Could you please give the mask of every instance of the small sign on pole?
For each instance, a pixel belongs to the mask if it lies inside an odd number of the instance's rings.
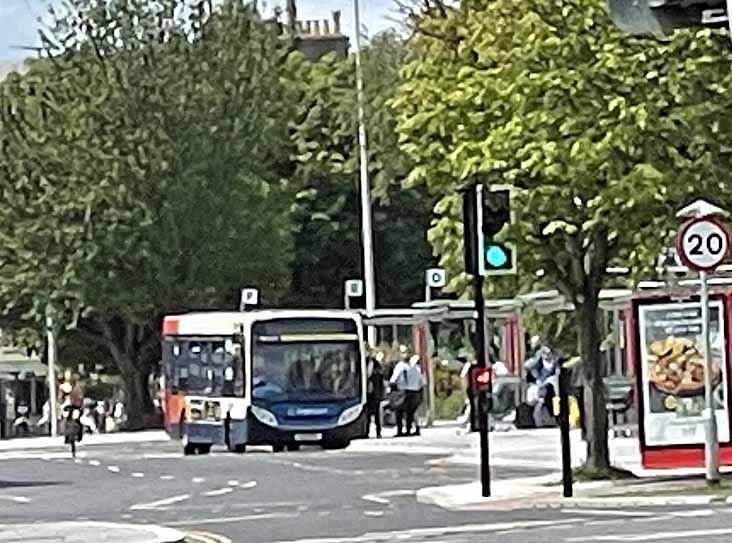
[[[433,268],[426,271],[425,290],[425,301],[430,302],[432,298],[432,288],[443,288],[446,284],[446,271],[441,268]]]
[[[441,268],[433,268],[428,270],[427,271],[427,285],[432,288],[441,288],[445,287],[446,283],[446,271]]]
[[[251,306],[255,306],[259,304],[259,293],[258,289],[254,288],[245,288],[241,290],[240,311],[244,311],[247,307]]]
[[[692,218],[683,224],[677,235],[677,252],[683,263],[690,269],[698,272],[701,284],[700,297],[702,328],[702,350],[704,357],[705,411],[706,432],[705,447],[706,480],[710,484],[716,484],[720,481],[719,462],[719,448],[718,427],[712,377],[714,366],[712,358],[710,334],[709,299],[707,273],[715,270],[725,259],[729,252],[729,232],[722,222],[711,213],[702,211],[705,205],[711,207],[707,202],[700,201],[679,213],[680,216],[692,216]],[[715,210],[715,214],[720,214],[723,210]],[[697,209],[691,209],[694,205]]]
[[[364,282],[360,279],[353,279],[345,281],[345,285],[344,306],[346,309],[350,309],[350,299],[362,297],[364,292]]]

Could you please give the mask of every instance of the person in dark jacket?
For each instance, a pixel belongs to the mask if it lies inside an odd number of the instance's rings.
[[[385,387],[384,370],[382,364],[384,357],[381,351],[370,357],[368,368],[367,395],[367,406],[369,419],[369,428],[373,416],[376,431],[376,438],[382,438],[381,434],[382,426],[380,405],[385,396]]]

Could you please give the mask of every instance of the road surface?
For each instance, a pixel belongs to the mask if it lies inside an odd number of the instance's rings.
[[[362,442],[345,451],[325,451],[315,448],[276,454],[263,447],[239,456],[218,450],[207,456],[183,457],[177,442],[86,446],[74,462],[63,448],[0,453],[0,522],[4,524],[43,521],[78,520],[158,524],[183,530],[218,534],[236,543],[315,542],[367,543],[385,541],[445,543],[492,542],[513,543],[648,541],[696,541],[727,543],[732,537],[732,507],[602,509],[563,507],[558,497],[556,507],[474,512],[452,512],[418,503],[414,494],[420,488],[474,481],[477,472],[474,466],[446,461],[447,456],[439,446],[414,447],[422,438],[402,439],[403,447],[390,440]],[[501,451],[493,477],[500,479],[522,478],[555,472],[542,456],[526,450]]]

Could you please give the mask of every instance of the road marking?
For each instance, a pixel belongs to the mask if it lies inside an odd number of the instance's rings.
[[[145,476],[146,475],[142,472],[135,472],[130,475],[134,478],[144,478]]]
[[[230,539],[220,535],[203,532],[194,532],[186,534],[186,541],[190,541],[192,543],[234,543]]]
[[[192,479],[192,483],[195,484],[200,484],[204,482],[205,482],[205,478],[199,477],[195,477]]]
[[[667,514],[673,517],[690,517],[694,518],[699,517],[707,517],[715,515],[717,513],[711,509],[702,509],[700,510],[681,511],[671,512]]]
[[[241,516],[237,517],[227,517],[213,518],[172,522],[167,522],[166,526],[194,526],[214,524],[221,524],[260,520],[295,518],[299,517],[299,514],[287,513],[269,513],[265,514]]]
[[[601,516],[612,516],[635,517],[653,517],[657,515],[655,513],[638,511],[611,510],[601,509],[575,509],[565,508],[560,512],[567,514],[578,515]]]
[[[245,489],[251,489],[256,487],[257,486],[257,482],[255,481],[250,481],[240,486],[240,488]]]
[[[658,515],[660,516],[641,518],[636,518],[632,519],[634,523],[654,523],[668,520],[672,518],[670,515]]]
[[[166,480],[164,481],[174,480],[175,478],[174,476],[168,475],[162,475],[164,476],[160,476],[160,480]]]
[[[384,511],[366,511],[365,510],[364,515],[368,517],[383,517],[384,515]]]
[[[145,454],[141,457],[144,459],[177,459],[185,457],[181,453],[158,453],[156,454]]]
[[[184,494],[171,497],[152,502],[134,505],[129,509],[134,510],[152,510],[169,505],[181,502],[187,500],[191,498],[191,494]]]
[[[587,542],[591,541],[608,542],[615,542],[652,541],[672,539],[685,539],[693,537],[716,536],[728,535],[732,534],[732,528],[724,529],[697,530],[682,532],[665,532],[634,534],[623,534],[596,536],[589,536],[577,537],[565,539],[568,542]]]
[[[396,490],[392,491],[383,492],[375,494],[370,494],[362,496],[363,500],[383,505],[387,505],[391,503],[390,497],[397,497],[416,496],[416,490]]]
[[[17,503],[26,504],[31,502],[31,499],[27,498],[28,497],[16,496],[0,496],[0,501],[11,501],[15,503]]]
[[[108,471],[109,471],[113,473],[118,473],[120,472],[120,468],[116,466],[109,466],[107,467]]]
[[[233,492],[235,490],[234,489],[230,487],[226,487],[224,488],[207,492],[203,493],[204,496],[211,497],[219,496],[228,494]]]
[[[101,462],[100,462],[96,460],[89,460],[89,465],[92,466],[96,467],[101,465]]]
[[[413,538],[437,537],[451,535],[489,533],[494,533],[509,530],[525,530],[561,524],[577,524],[586,520],[581,518],[572,518],[561,520],[533,521],[520,521],[490,524],[471,524],[459,526],[449,526],[437,528],[420,528],[394,532],[380,532],[368,533],[361,536],[351,537],[323,538],[305,539],[294,541],[282,541],[274,543],[360,543],[389,542],[395,540],[401,540]]]
[[[239,481],[235,480],[231,480],[227,482],[228,487],[229,486],[239,486]]]

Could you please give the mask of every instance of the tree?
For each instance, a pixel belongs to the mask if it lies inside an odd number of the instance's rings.
[[[731,150],[724,144],[732,128],[726,114],[731,100],[723,90],[732,82],[724,37],[710,31],[678,33],[671,41],[627,37],[611,25],[603,0],[528,0],[517,9],[514,1],[483,1],[468,2],[441,15],[432,12],[420,21],[410,61],[403,71],[403,82],[394,105],[399,114],[400,142],[415,164],[408,180],[414,185],[423,184],[440,200],[436,207],[438,216],[429,236],[451,270],[463,270],[459,196],[454,192],[462,180],[476,177],[487,182],[510,182],[516,186],[517,225],[509,234],[519,245],[520,277],[525,286],[556,286],[575,306],[583,370],[588,433],[588,467],[605,473],[609,468],[603,358],[600,354],[599,295],[607,279],[606,267],[618,261],[631,266],[637,279],[652,268],[675,228],[674,209],[698,195],[715,195],[726,200]]]
[[[85,331],[90,341],[100,341],[107,348],[124,378],[132,427],[141,426],[143,413],[150,407],[145,381],[159,355],[160,316],[175,311],[235,306],[239,287],[254,283],[269,292],[281,292],[287,287],[291,249],[290,194],[285,176],[288,172],[290,101],[283,83],[287,50],[249,5],[230,0],[212,12],[209,2],[146,2],[100,3],[90,0],[72,0],[66,11],[56,13],[55,30],[44,37],[49,59],[36,63],[25,76],[12,75],[0,87],[0,167],[5,204],[0,212],[0,262],[0,306],[10,312],[19,299],[32,301],[26,315],[40,324],[48,306],[59,323]]]
[[[309,62],[299,56],[291,59],[293,73],[292,82],[298,97],[298,110],[292,128],[296,168],[295,178],[300,189],[295,218],[299,228],[296,238],[296,254],[291,291],[287,298],[289,304],[339,307],[342,303],[342,287],[345,279],[361,276],[361,243],[355,78],[354,58],[342,59],[330,54],[317,62]],[[429,224],[431,203],[422,190],[403,191],[401,184],[409,171],[409,162],[397,146],[394,114],[386,105],[396,92],[400,70],[407,48],[397,34],[385,33],[374,38],[364,51],[363,58],[369,150],[369,170],[372,187],[377,286],[380,305],[409,305],[421,295],[422,271],[432,262],[425,234]]]

